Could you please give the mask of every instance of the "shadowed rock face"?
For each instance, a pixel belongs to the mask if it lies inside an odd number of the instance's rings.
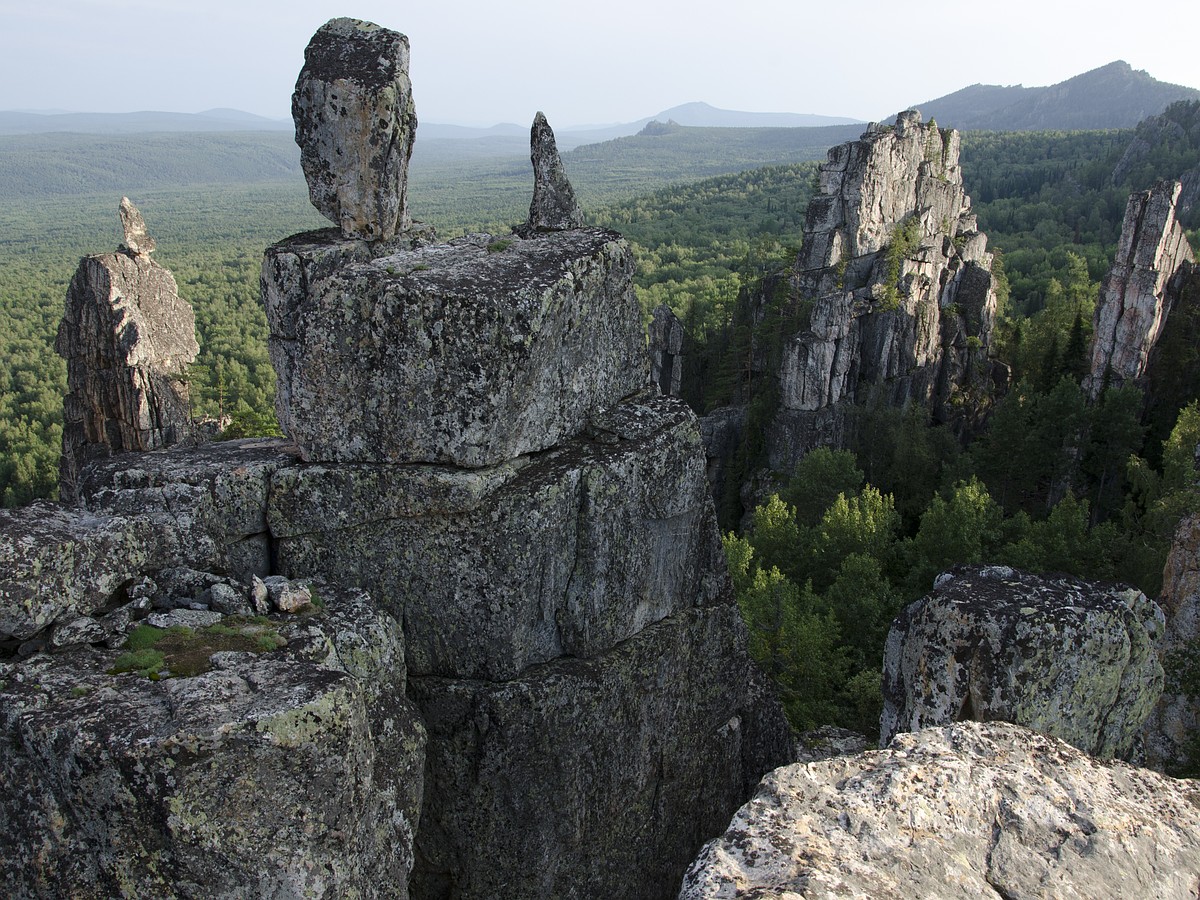
[[[1118,385],[1141,378],[1146,372],[1151,353],[1166,323],[1183,278],[1194,261],[1193,251],[1176,216],[1181,187],[1179,182],[1160,181],[1148,191],[1132,193],[1129,199],[1114,263],[1102,282],[1100,298],[1095,311],[1091,367],[1083,386],[1094,399],[1109,384]]]
[[[679,900],[740,897],[867,897],[895,900],[930,898],[1137,897],[1190,898],[1200,890],[1200,795],[1193,782],[1172,780],[1125,764],[1099,761],[1065,743],[1007,723],[960,723],[897,736],[886,750],[779,768],[765,778],[756,796],[738,812],[724,835],[706,846],[685,877]]]
[[[340,227],[344,237],[371,241],[388,239],[410,227],[406,196],[408,167],[417,125],[409,75],[409,44],[406,36],[368,22],[347,18],[332,19],[316,32],[305,51],[305,60],[291,101],[301,159],[312,203],[320,213]]]
[[[1100,757],[1129,756],[1139,731],[1163,690],[1163,672],[1154,646],[1165,626],[1160,608],[1135,589],[1120,585],[1096,584],[1065,576],[1040,578],[1003,566],[962,566],[940,576],[932,593],[905,608],[892,625],[885,648],[881,745],[899,733],[964,720],[1013,722],[1052,735]]]
[[[69,393],[64,401],[64,426],[60,492],[65,501],[75,497],[80,469],[86,460],[118,451],[146,451],[185,441],[192,431],[185,370],[198,354],[193,309],[179,296],[173,275],[148,256],[154,245],[136,208],[124,198],[121,209],[128,251],[84,258],[70,284],[54,350],[67,360]]]

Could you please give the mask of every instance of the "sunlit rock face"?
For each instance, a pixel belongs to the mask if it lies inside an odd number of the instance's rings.
[[[1108,385],[1116,386],[1139,379],[1146,373],[1153,349],[1166,325],[1171,308],[1178,297],[1181,283],[1193,266],[1194,255],[1176,215],[1182,184],[1172,181],[1160,181],[1149,190],[1130,194],[1114,263],[1103,281],[1095,314],[1091,366],[1083,386],[1094,399]]]
[[[871,898],[1088,897],[1194,897],[1200,886],[1200,793],[1192,781],[1178,781],[1121,763],[1099,761],[1064,742],[1012,724],[963,722],[898,735],[885,750],[778,768],[764,779],[756,796],[737,813],[724,835],[706,846],[685,877],[679,900],[712,900],[737,897]]]
[[[940,576],[932,593],[902,610],[889,631],[884,658],[884,705],[880,739],[884,745],[898,733],[964,720],[1014,722],[1060,738],[1089,753],[1104,757],[1126,757],[1134,750],[1139,730],[1162,693],[1164,676],[1155,645],[1163,634],[1164,618],[1159,606],[1135,589],[1121,585],[1087,582],[1067,576],[1037,577],[1004,566],[962,566]]]

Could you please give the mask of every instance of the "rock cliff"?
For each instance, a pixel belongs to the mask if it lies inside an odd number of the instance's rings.
[[[76,495],[80,468],[89,459],[121,451],[145,451],[185,441],[192,429],[185,370],[199,352],[194,333],[194,314],[189,304],[180,298],[173,275],[149,257],[156,244],[148,234],[142,216],[126,197],[119,208],[126,239],[117,253],[83,258],[70,284],[54,349],[67,360],[68,394],[64,401],[63,455],[60,476],[60,495],[69,503]]]
[[[792,741],[780,707],[751,661],[724,563],[694,414],[650,386],[628,246],[618,234],[565,222],[441,243],[417,229],[388,234],[392,205],[368,203],[354,228],[294,236],[266,250],[262,285],[279,379],[277,406],[288,439],[231,442],[96,460],[81,469],[78,508],[44,506],[0,514],[0,765],[7,783],[31,786],[0,797],[0,882],[12,894],[200,896],[214,887],[228,896],[669,897],[702,841],[718,833],[764,772],[790,758]],[[322,31],[321,81],[342,86],[362,63],[358,42],[406,49],[406,39],[373,25],[332,23]],[[297,136],[327,148],[353,140],[312,106],[297,104]],[[129,660],[149,623],[168,657]],[[222,642],[246,631],[270,644],[229,650]],[[553,167],[540,123],[534,123],[534,158]],[[310,183],[347,174],[318,170]]]
[[[899,733],[964,720],[1013,722],[1058,737],[1093,755],[1127,757],[1133,751],[1140,728],[1162,694],[1164,674],[1155,648],[1165,626],[1161,609],[1137,590],[1119,585],[1094,584],[1068,577],[1038,578],[1004,566],[962,566],[940,576],[932,593],[905,608],[893,623],[885,645],[881,745]]]
[[[1095,399],[1108,384],[1117,385],[1134,381],[1145,375],[1151,353],[1165,326],[1182,282],[1194,265],[1194,255],[1177,217],[1177,205],[1181,190],[1180,182],[1161,181],[1149,190],[1131,194],[1126,209],[1121,235],[1113,265],[1103,280],[1094,318],[1094,332],[1090,370],[1084,382],[1085,389]]]
[[[779,768],[765,778],[755,798],[740,810],[722,837],[709,843],[687,873],[679,900],[744,897],[1001,898],[1195,897],[1200,887],[1200,796],[1193,782],[1174,780],[1118,762],[1101,762],[1062,742],[1008,723],[962,723],[899,735],[886,750]]]
[[[856,404],[875,402],[898,406],[914,403],[931,408],[937,420],[971,424],[981,398],[992,390],[993,369],[988,357],[995,311],[991,258],[962,185],[957,132],[922,123],[919,112],[901,113],[895,126],[872,125],[859,139],[833,148],[819,170],[819,190],[807,210],[802,246],[788,284],[764,287],[753,314],[760,334],[772,314],[780,321],[778,360],[773,360],[760,339],[752,364],[757,373],[777,381],[778,408],[767,430],[767,464],[776,471],[790,471],[805,453],[817,446],[842,446],[847,415]],[[781,314],[771,309],[776,293],[788,295]]]

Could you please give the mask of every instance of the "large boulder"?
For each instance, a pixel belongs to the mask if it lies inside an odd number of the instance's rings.
[[[596,228],[545,233],[530,239],[470,235],[455,241],[374,256],[361,244],[321,232],[297,236],[268,249],[263,268],[271,357],[278,375],[277,410],[283,431],[297,443],[305,460],[328,462],[431,462],[474,468],[493,465],[552,446],[581,432],[590,416],[643,386],[648,378],[643,332],[632,284],[633,260],[627,243],[615,233]]]
[[[1118,762],[1102,762],[1058,740],[1006,723],[962,723],[898,736],[886,750],[779,768],[765,778],[756,796],[737,813],[724,835],[706,846],[685,877],[679,899],[872,897],[888,900],[1000,897],[1008,898],[1195,897],[1200,887],[1200,791],[1193,782],[1174,780]]]
[[[417,126],[409,75],[409,44],[406,36],[374,24],[350,18],[333,18],[316,32],[305,50],[305,60],[291,101],[296,134],[311,201],[318,211],[339,226],[344,237],[373,241],[390,239],[410,226],[407,204],[407,172]]]
[[[81,468],[88,460],[119,451],[147,451],[182,442],[191,435],[191,414],[186,369],[198,354],[193,308],[180,297],[172,274],[149,257],[154,244],[137,209],[124,197],[121,208],[126,240],[120,252],[83,258],[70,284],[54,349],[67,361],[68,393],[64,400],[63,453],[59,489],[64,500],[76,499]]]
[[[114,674],[120,651],[85,647],[0,665],[0,728],[5,736],[0,762],[0,882],[8,896],[301,897],[375,896],[385,884],[388,896],[405,897],[422,792],[425,733],[406,699],[403,642],[397,623],[378,612],[362,592],[324,588],[322,610],[301,619],[222,619],[220,628],[198,629],[167,665],[189,666],[188,674],[151,680],[143,671]],[[254,650],[230,648],[231,635],[246,629],[261,644]]]
[[[938,577],[934,591],[904,609],[893,623],[885,645],[881,745],[899,733],[964,720],[1013,722],[1057,737],[1100,757],[1127,756],[1134,750],[1139,730],[1163,691],[1163,672],[1155,646],[1165,626],[1161,609],[1141,592],[1123,585],[1091,583],[1067,576],[1037,577],[1003,566],[962,566]]]

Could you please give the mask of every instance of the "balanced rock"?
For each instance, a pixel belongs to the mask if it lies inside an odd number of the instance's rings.
[[[534,172],[534,190],[528,219],[520,232],[529,237],[540,231],[552,231],[573,229],[583,226],[583,218],[557,149],[554,135],[543,113],[538,111],[531,129],[531,160]]]
[[[679,899],[872,897],[882,900],[981,898],[1195,897],[1200,884],[1200,792],[1193,782],[1175,780],[1118,762],[1102,762],[1065,743],[1010,723],[960,723],[897,736],[886,750],[779,768],[765,777],[756,796],[739,811],[722,837],[709,843],[686,874]]]
[[[54,349],[67,360],[68,394],[64,400],[64,422],[60,493],[66,501],[76,497],[81,468],[87,460],[117,451],[145,451],[183,442],[192,432],[186,369],[198,354],[193,309],[179,294],[172,274],[147,255],[153,244],[135,207],[122,200],[122,218],[126,225],[126,252],[84,258],[70,284]]]
[[[407,170],[417,127],[409,74],[409,46],[407,36],[358,19],[334,18],[317,30],[305,51],[305,60],[291,101],[301,159],[312,203],[318,211],[340,227],[345,237],[360,237],[368,241],[387,240],[410,226],[407,204]]]
[[[589,416],[643,387],[648,379],[642,325],[632,285],[633,260],[628,244],[616,233],[598,229],[574,229],[527,239],[476,234],[447,243],[373,256],[363,241],[346,241],[323,231],[296,236],[267,249],[263,271],[271,357],[278,376],[276,404],[280,425],[308,461],[339,462],[440,463],[469,467],[492,465],[547,448],[582,431]]]
[[[1195,260],[1183,228],[1177,218],[1177,207],[1182,185],[1176,181],[1160,181],[1149,190],[1130,194],[1115,259],[1101,286],[1101,295],[1095,311],[1091,365],[1084,387],[1094,399],[1108,384],[1119,385],[1145,375],[1151,353],[1165,326],[1185,272]]]
[[[1163,691],[1163,672],[1155,646],[1165,627],[1161,609],[1141,592],[1122,585],[1090,583],[1070,577],[1035,577],[1004,566],[962,566],[940,576],[932,593],[905,608],[893,623],[885,647],[880,745],[899,733],[964,720],[1013,722],[1062,739],[1087,752],[1101,757],[1126,756],[1134,749],[1138,732]]]
[[[971,414],[971,396],[988,386],[988,355],[996,306],[990,255],[962,185],[958,132],[922,124],[918,111],[901,112],[894,127],[872,125],[858,140],[833,147],[819,170],[819,190],[807,210],[801,251],[796,259],[789,310],[803,322],[800,329],[783,337],[779,367],[780,409],[767,435],[770,468],[787,472],[813,446],[842,443],[842,421],[852,405],[876,398],[887,404],[932,407],[935,417],[948,422]],[[767,284],[755,315],[761,318],[776,287]],[[767,354],[760,352],[752,364],[765,371]]]
[[[149,234],[142,216],[140,212],[127,197],[123,197],[119,207],[119,213],[122,224],[124,236],[124,249],[132,255],[148,254],[154,251],[156,243]]]

